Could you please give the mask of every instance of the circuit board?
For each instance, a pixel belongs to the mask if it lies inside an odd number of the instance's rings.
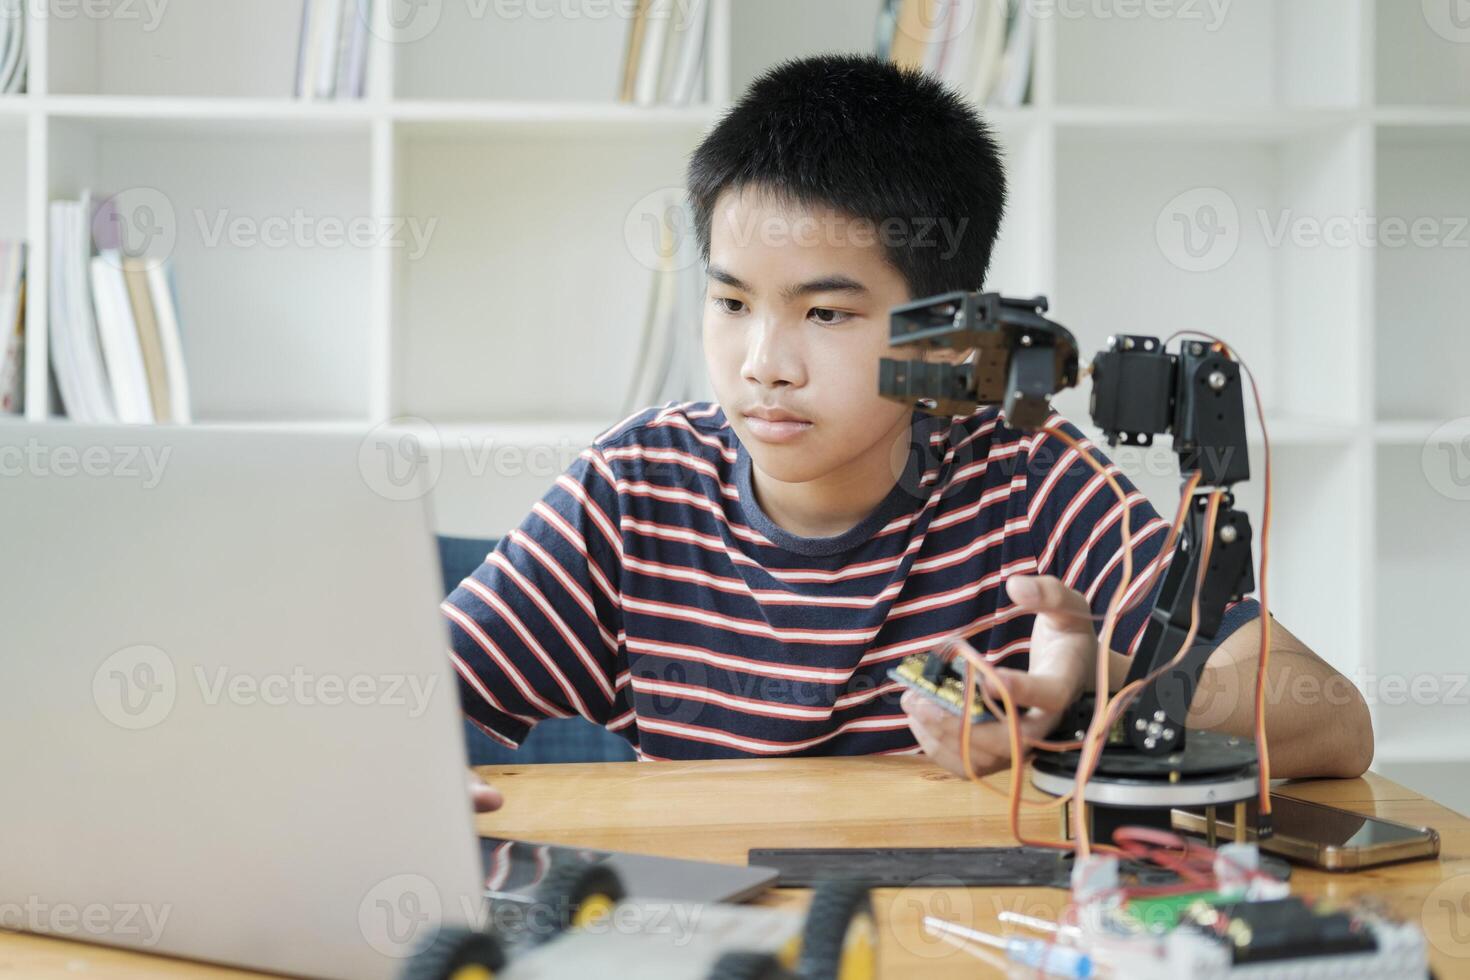
[[[910,655],[888,671],[889,677],[953,714],[962,717],[965,697],[965,677],[953,662],[933,653]],[[995,716],[986,709],[977,691],[976,697],[972,704],[971,719],[976,723],[995,720]]]

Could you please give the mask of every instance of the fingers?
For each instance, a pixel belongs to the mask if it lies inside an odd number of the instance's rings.
[[[469,790],[474,812],[479,813],[488,813],[499,809],[504,804],[504,798],[502,793],[482,780],[478,775],[471,773],[469,777]]]
[[[958,775],[965,775],[961,744],[963,725],[961,718],[911,692],[906,692],[901,699],[901,705],[908,716],[909,726],[921,748],[936,764]],[[1002,769],[1009,761],[1009,748],[1003,726],[992,722],[972,726],[971,763],[975,775],[983,775]]]
[[[996,668],[1017,707],[1035,708],[1047,713],[1056,713],[1065,709],[1075,698],[1074,684],[1065,677],[1032,673],[1006,668]],[[987,685],[993,697],[999,699],[999,693]]]
[[[1091,610],[1085,597],[1053,576],[1030,576],[1014,575],[1006,580],[1008,595],[1018,607],[1056,620],[1056,625],[1060,628],[1065,623],[1067,628],[1079,628],[1092,633]]]
[[[1048,712],[1059,712],[1068,706],[1076,696],[1073,686],[1067,679],[1047,674],[1022,671],[1004,667],[996,667],[994,671],[1006,688],[1017,708],[1035,708]],[[996,684],[985,675],[976,678],[997,705],[1003,707],[1002,695]],[[973,648],[961,639],[957,645],[973,652]],[[955,662],[963,666],[966,662],[962,657]]]

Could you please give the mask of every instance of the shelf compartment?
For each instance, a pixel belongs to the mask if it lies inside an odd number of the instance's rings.
[[[389,37],[395,42],[383,46],[395,55],[395,95],[405,99],[617,103],[630,21],[624,14],[632,4],[484,3],[425,3],[414,8]]]
[[[1105,347],[1109,336],[1128,333],[1166,337],[1181,329],[1199,330],[1223,338],[1236,348],[1255,372],[1268,413],[1305,422],[1360,424],[1362,301],[1368,261],[1362,248],[1328,246],[1310,232],[1366,210],[1366,133],[1350,125],[1273,139],[1206,141],[1165,137],[1119,141],[1112,136],[1063,131],[1058,137],[1057,265],[1054,309],[1089,355]],[[1085,412],[1085,402],[1071,393],[1061,400],[1069,413]]]
[[[757,76],[782,61],[823,53],[852,53],[871,54],[875,51],[876,28],[882,0],[801,0],[800,4],[786,0],[736,0],[730,3],[731,65],[731,97],[738,97]]]
[[[1282,622],[1328,662],[1352,677],[1363,658],[1361,628],[1355,616],[1343,610],[1360,608],[1363,585],[1355,563],[1342,561],[1325,563],[1320,560],[1325,540],[1346,537],[1357,524],[1355,516],[1364,504],[1362,472],[1365,449],[1348,443],[1316,444],[1273,440],[1273,515],[1269,573],[1270,603]],[[1100,447],[1165,519],[1172,519],[1178,506],[1181,483],[1178,459],[1168,438],[1160,438],[1152,447]],[[1259,566],[1264,510],[1265,457],[1260,444],[1250,444],[1251,479],[1234,487],[1238,507],[1248,515],[1253,531],[1253,561]],[[1083,431],[1097,437],[1092,427],[1083,424]]]
[[[1378,419],[1385,421],[1439,419],[1470,416],[1470,389],[1465,386],[1462,367],[1470,358],[1470,334],[1465,329],[1465,310],[1470,307],[1470,280],[1465,273],[1470,254],[1470,189],[1464,178],[1470,171],[1470,131],[1446,131],[1440,128],[1400,127],[1378,131],[1376,213],[1380,242],[1375,250],[1376,394]]]
[[[197,420],[368,417],[369,292],[362,287],[370,275],[369,147],[366,133],[233,134],[116,129],[114,122],[68,119],[53,121],[49,199],[72,198],[87,188],[98,198],[116,195],[124,223],[146,220],[153,231],[145,246],[150,258],[170,257],[174,266],[182,339],[195,415]]]
[[[1470,708],[1470,684],[1466,683],[1466,644],[1462,618],[1465,556],[1470,548],[1470,447],[1462,441],[1423,446],[1384,446],[1377,451],[1376,624],[1374,639],[1378,669],[1367,686],[1381,752],[1390,757],[1409,757],[1420,753],[1424,745],[1462,742],[1466,715]]]
[[[185,0],[166,4],[110,4],[101,17],[74,6],[69,17],[54,14],[47,20],[49,92],[62,94],[141,95],[184,95],[204,97],[290,97],[294,92],[302,0],[259,0],[238,4]]]
[[[1376,102],[1380,105],[1410,105],[1463,106],[1470,101],[1470,24],[1455,12],[1463,8],[1452,2],[1438,3],[1406,2],[1402,0],[1376,0],[1375,56]]]
[[[1317,106],[1355,106],[1362,102],[1359,49],[1362,25],[1357,3],[1334,0],[1290,0],[1267,4],[1206,3],[1053,5],[1057,105],[1161,106],[1257,109]]]
[[[623,392],[631,373],[652,275],[626,245],[625,229],[649,194],[668,188],[683,190],[685,164],[700,135],[689,131],[609,133],[593,147],[577,135],[520,134],[513,140],[464,131],[450,135],[401,126],[396,147],[400,211],[436,225],[431,244],[421,256],[396,255],[394,411],[429,418],[522,418],[540,415],[615,419],[621,416]],[[549,268],[561,269],[559,286],[546,288]]]

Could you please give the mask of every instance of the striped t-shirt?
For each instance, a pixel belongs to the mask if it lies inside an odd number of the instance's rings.
[[[1011,574],[1051,574],[1083,593],[1100,616],[1121,579],[1121,504],[1102,478],[1058,438],[1020,433],[999,422],[994,407],[956,419],[914,413],[908,467],[872,515],[837,537],[805,538],[781,529],[762,512],[752,488],[752,461],[716,404],[690,403],[643,411],[598,437],[476,571],[444,602],[466,714],[501,743],[518,744],[539,719],[580,714],[627,738],[642,759],[678,759],[781,755],[902,753],[918,751],[888,669],[958,633],[991,659],[1024,669],[1034,616],[1019,614],[1006,595],[1004,579]],[[1142,633],[1154,592],[1167,523],[1114,465],[1108,465],[1128,497],[1134,546],[1133,608],[1119,623],[1113,646],[1130,652]],[[1056,419],[1075,440],[1079,430]]]

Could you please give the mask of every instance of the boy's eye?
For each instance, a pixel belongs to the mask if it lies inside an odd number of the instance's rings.
[[[735,308],[731,308],[731,303],[736,307],[743,307],[743,301],[726,297],[714,297],[713,301],[719,311],[730,314],[734,314],[741,311]]]
[[[809,314],[817,322],[824,325],[838,325],[851,318],[852,314],[826,308],[813,308]]]

